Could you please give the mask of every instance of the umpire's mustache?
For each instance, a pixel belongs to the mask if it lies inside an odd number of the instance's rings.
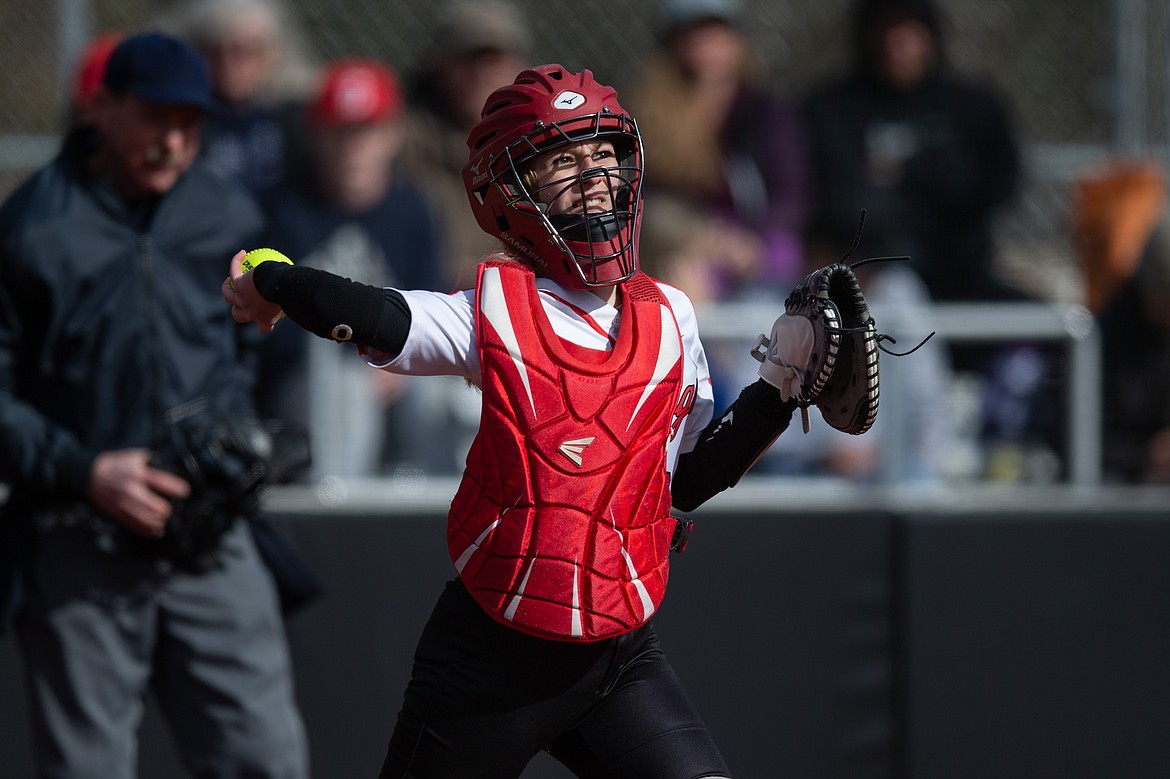
[[[146,163],[153,166],[178,168],[182,166],[184,155],[181,151],[170,149],[160,146],[150,146],[143,152],[143,158]]]

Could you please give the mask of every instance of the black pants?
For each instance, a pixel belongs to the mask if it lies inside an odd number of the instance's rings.
[[[692,779],[729,774],[721,755],[667,660],[650,624],[629,634],[595,643],[569,643],[536,638],[502,625],[487,615],[458,581],[448,582],[423,632],[416,651],[412,674],[380,779],[492,779],[519,776],[536,752],[545,749],[579,777],[657,779]]]

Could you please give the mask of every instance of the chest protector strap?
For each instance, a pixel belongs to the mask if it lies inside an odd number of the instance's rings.
[[[568,641],[593,641],[629,632],[644,623],[657,609],[665,592],[672,531],[666,445],[682,378],[681,337],[670,307],[656,284],[642,273],[622,285],[621,321],[613,349],[590,359],[569,348],[553,330],[529,269],[513,263],[486,263],[479,268],[476,304],[477,345],[483,371],[481,425],[469,453],[466,471],[449,513],[448,552],[463,582],[482,607],[498,621],[535,636]]]

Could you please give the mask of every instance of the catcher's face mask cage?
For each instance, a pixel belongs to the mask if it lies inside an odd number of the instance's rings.
[[[568,286],[608,286],[628,279],[637,271],[636,232],[640,215],[642,172],[639,135],[633,120],[627,117],[612,118],[627,128],[619,130],[603,129],[603,114],[578,118],[590,122],[589,129],[570,134],[559,124],[539,131],[551,130],[554,138],[537,145],[529,135],[504,151],[505,160],[492,181],[507,206],[517,214],[517,220],[536,220],[564,265],[575,272]],[[614,163],[590,167],[536,187],[530,166],[535,158],[574,146],[606,141],[613,143]],[[578,204],[575,208],[559,213],[551,213],[548,203],[571,202]],[[608,205],[604,211],[590,210],[586,204],[599,198]]]
[[[521,74],[514,85],[497,90],[498,104],[489,99],[484,119],[468,140],[474,152],[464,173],[473,209],[481,226],[531,262],[538,270],[570,288],[605,287],[628,279],[638,270],[637,243],[640,220],[643,156],[641,138],[635,121],[621,110],[612,89],[596,84],[588,70],[578,75],[554,70],[560,66],[546,66]],[[612,144],[613,157],[593,166],[572,166],[566,176],[539,182],[532,168],[534,162],[556,152],[594,148]],[[566,115],[566,106],[598,109]],[[549,204],[575,204],[556,214]],[[475,144],[482,139],[478,154]],[[604,202],[604,211],[595,205]]]

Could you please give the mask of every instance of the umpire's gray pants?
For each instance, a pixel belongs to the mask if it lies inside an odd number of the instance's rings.
[[[153,690],[174,736],[182,759],[196,777],[302,779],[308,775],[307,743],[294,699],[288,650],[273,584],[256,551],[246,526],[239,522],[223,539],[222,566],[200,575],[173,571],[169,565],[120,552],[99,552],[91,533],[75,528],[59,528],[40,537],[31,577],[28,607],[18,627],[23,657],[38,776],[59,779],[132,779],[137,776],[137,735],[147,689]]]

